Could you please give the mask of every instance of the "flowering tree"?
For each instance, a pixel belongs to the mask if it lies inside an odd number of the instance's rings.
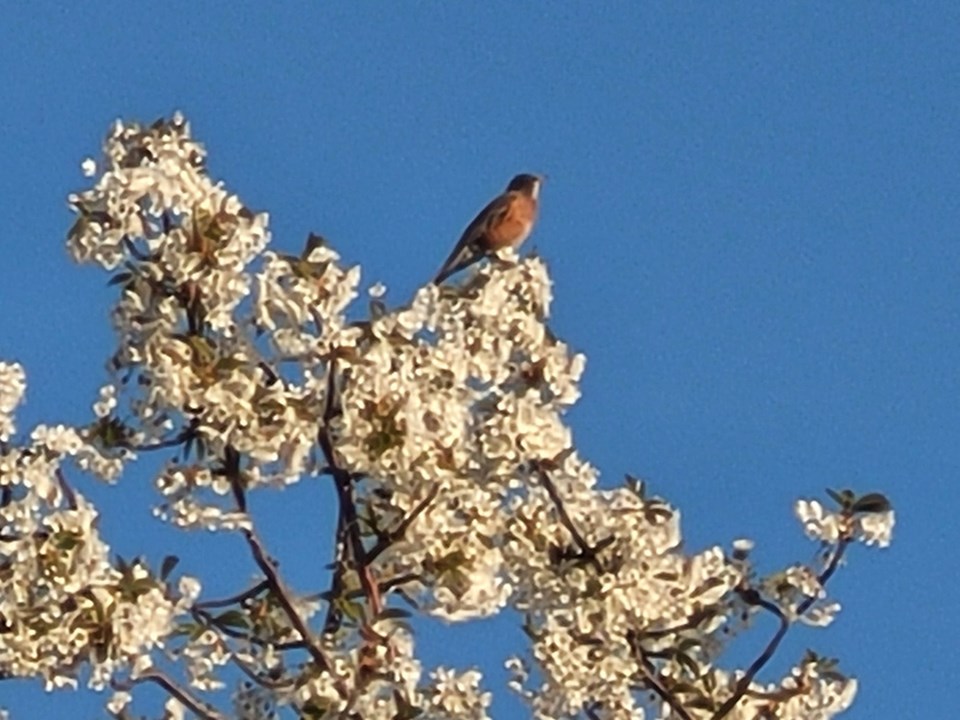
[[[883,495],[831,492],[831,510],[815,500],[797,502],[796,515],[820,548],[815,566],[798,564],[763,578],[751,566],[749,542],[689,555],[682,550],[678,512],[631,477],[615,489],[599,489],[597,470],[576,452],[562,415],[576,401],[585,361],[549,332],[550,282],[543,261],[508,254],[454,287],[424,286],[405,306],[389,309],[376,285],[367,311],[347,310],[359,294],[360,268],[345,268],[321,238],[311,235],[299,257],[268,251],[267,215],[253,213],[205,172],[205,153],[180,116],[145,127],[117,122],[105,140],[103,160],[83,165],[96,184],[69,199],[77,217],[67,242],[74,259],[108,269],[119,294],[111,316],[118,343],[90,422],[82,427],[41,426],[18,436],[13,415],[25,392],[25,371],[15,362],[0,366],[0,678],[41,678],[49,689],[79,685],[108,690],[107,709],[116,718],[134,718],[138,686],[150,682],[166,691],[165,718],[485,718],[491,697],[478,670],[425,669],[417,658],[411,615],[424,614],[461,622],[513,609],[531,642],[507,661],[514,689],[538,718],[830,718],[850,705],[857,686],[829,660],[808,652],[779,683],[756,680],[793,624],[828,625],[839,607],[824,591],[852,542],[887,545],[894,515]],[[172,556],[157,567],[111,559],[98,530],[97,510],[75,487],[78,473],[115,483],[128,465],[147,453],[162,454],[165,464],[155,478],[158,518],[186,531],[202,528],[241,536],[260,574],[229,597],[205,597],[199,579],[177,575]],[[290,588],[248,509],[250,495],[312,478],[333,484],[339,504],[329,585],[308,596]],[[762,653],[743,669],[724,666],[724,649],[764,613],[778,622]]]

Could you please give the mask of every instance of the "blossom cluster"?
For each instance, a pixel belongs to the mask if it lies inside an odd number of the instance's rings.
[[[91,687],[103,688],[116,672],[148,668],[151,649],[162,647],[176,627],[176,618],[184,613],[200,593],[199,582],[184,575],[177,584],[169,584],[141,562],[125,563],[109,559],[109,548],[99,535],[97,509],[67,483],[67,474],[76,467],[110,479],[116,470],[75,428],[38,426],[23,444],[6,443],[0,447],[0,619],[0,668],[5,677],[40,677],[48,689],[76,685],[79,671],[86,665]],[[10,414],[23,396],[24,374],[17,364],[0,364],[0,397],[11,399],[4,409]]]
[[[551,283],[545,262],[506,251],[453,285],[421,287],[410,301],[391,308],[382,285],[372,287],[368,315],[357,311],[361,269],[343,266],[337,252],[313,234],[297,256],[269,250],[268,220],[207,175],[204,151],[182,116],[148,126],[117,122],[106,138],[102,159],[83,165],[96,181],[69,199],[78,217],[66,243],[73,258],[110,270],[119,295],[111,314],[117,346],[87,427],[39,427],[17,445],[14,413],[26,390],[22,367],[0,363],[0,675],[43,678],[50,687],[75,684],[84,670],[95,688],[113,685],[108,711],[123,714],[139,682],[153,681],[169,693],[168,716],[228,717],[211,704],[221,687],[234,687],[232,716],[260,720],[288,711],[310,718],[487,718],[492,696],[479,669],[424,668],[418,658],[409,612],[457,623],[513,610],[521,616],[531,645],[507,659],[512,686],[538,718],[831,717],[851,704],[857,684],[821,657],[807,656],[777,683],[722,664],[729,636],[749,630],[754,616],[770,612],[783,624],[828,625],[840,607],[825,591],[848,543],[888,544],[894,513],[878,496],[843,496],[835,512],[812,500],[796,506],[805,531],[823,544],[822,565],[795,565],[762,577],[752,563],[749,542],[691,552],[683,547],[679,512],[632,478],[619,487],[600,487],[599,471],[578,453],[565,414],[578,399],[586,359],[550,332]],[[154,479],[157,516],[179,528],[238,533],[263,576],[228,599],[201,599],[197,580],[110,559],[92,504],[67,483],[67,466],[113,483],[141,454],[161,451],[166,461]],[[248,494],[317,477],[336,486],[340,514],[330,589],[310,597],[287,587],[247,511]]]

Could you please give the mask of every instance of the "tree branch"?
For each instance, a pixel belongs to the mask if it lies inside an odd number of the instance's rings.
[[[730,713],[746,693],[757,674],[772,658],[790,627],[790,621],[777,605],[762,598],[756,590],[739,591],[747,603],[764,608],[778,618],[779,627],[761,653],[754,661],[737,684],[733,693],[712,716],[712,720],[718,720]],[[841,538],[836,549],[826,567],[818,576],[819,584],[824,585],[835,572],[850,541],[849,538]],[[807,612],[818,599],[814,596],[808,596],[796,609],[797,618]]]
[[[194,418],[188,427],[182,429],[178,434],[171,438],[150,443],[138,445],[126,440],[120,440],[116,442],[117,446],[128,450],[137,451],[150,451],[179,446],[197,434],[197,429],[199,424]]]
[[[345,699],[349,697],[349,692],[343,680],[334,673],[334,666],[294,605],[291,592],[277,571],[275,562],[270,558],[260,537],[252,526],[241,530],[255,562],[265,576],[265,581],[276,598],[292,626],[301,637],[310,656],[320,669],[329,673],[339,694]],[[241,511],[246,512],[246,497],[240,479],[239,454],[229,447],[225,459],[224,470],[229,480]]]
[[[255,562],[264,574],[272,592],[277,599],[291,624],[301,637],[309,654],[320,669],[330,673],[338,693],[345,699],[349,696],[349,692],[342,679],[335,675],[333,664],[324,651],[295,607],[291,598],[292,594],[276,570],[275,563],[269,558],[261,540],[253,529],[244,529],[242,532],[250,548]]]
[[[391,545],[402,537],[410,526],[427,508],[433,501],[439,493],[439,485],[435,484],[431,488],[426,497],[391,531],[385,533],[371,549],[365,553],[365,563],[371,563]]]
[[[596,557],[598,548],[590,546],[577,529],[566,511],[563,501],[554,483],[545,470],[543,463],[537,462],[534,469],[540,481],[556,508],[561,523],[571,535],[581,554],[581,557],[589,561],[599,575],[603,573],[603,569]]]
[[[376,618],[382,613],[383,604],[376,580],[373,575],[362,540],[356,505],[353,497],[352,474],[338,464],[329,430],[330,422],[339,415],[336,381],[336,358],[331,358],[328,369],[326,400],[322,424],[318,430],[317,439],[323,453],[336,487],[340,511],[338,528],[342,528],[347,540],[354,565],[369,605],[371,618]],[[342,563],[338,563],[337,572],[341,572]],[[335,577],[334,586],[339,584]]]
[[[203,720],[229,720],[228,716],[218,711],[211,705],[191,695],[189,691],[181,686],[161,670],[155,668],[144,672],[135,678],[131,678],[125,681],[114,680],[111,684],[115,690],[128,691],[136,685],[146,682],[151,682],[161,687],[171,696],[197,716]]]
[[[240,603],[253,598],[269,588],[269,584],[265,581],[261,581],[252,587],[233,596],[224,599],[204,601],[196,603],[195,608],[203,610],[221,608]]]
[[[629,630],[626,637],[637,663],[638,668],[647,686],[683,720],[692,720],[691,716],[687,713],[680,701],[667,689],[659,679],[651,663],[646,659],[644,651],[635,632]]]
[[[58,467],[55,472],[58,483],[65,498],[67,503],[67,507],[71,510],[77,510],[78,506],[77,497],[61,468]]]

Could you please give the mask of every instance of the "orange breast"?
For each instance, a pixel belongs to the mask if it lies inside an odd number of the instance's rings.
[[[487,238],[491,249],[497,250],[508,246],[517,247],[529,236],[536,219],[537,210],[536,201],[524,195],[517,194],[511,200],[508,210],[494,223],[487,229]]]

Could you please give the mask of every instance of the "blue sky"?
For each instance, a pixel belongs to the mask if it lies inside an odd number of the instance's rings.
[[[793,499],[844,486],[889,493],[899,513],[894,546],[885,552],[857,551],[830,587],[845,609],[828,632],[798,629],[772,669],[781,671],[809,645],[836,657],[862,684],[850,718],[948,717],[960,636],[953,614],[960,583],[957,567],[960,450],[958,295],[960,162],[960,6],[953,3],[606,3],[601,10],[588,3],[212,4],[168,3],[9,6],[0,25],[2,254],[0,265],[0,357],[24,363],[30,385],[21,424],[86,420],[113,342],[105,319],[113,291],[94,269],[73,267],[64,250],[67,192],[84,187],[79,161],[97,153],[107,125],[116,117],[151,120],[180,108],[210,152],[210,169],[253,208],[269,210],[276,248],[299,249],[308,231],[319,231],[398,302],[431,277],[472,215],[518,171],[547,172],[540,224],[529,242],[548,260],[555,282],[554,329],[588,359],[583,399],[570,416],[579,448],[614,484],[625,471],[639,474],[681,509],[691,550],[750,536],[767,570],[812,555],[792,515]],[[202,535],[173,538],[149,516],[149,473],[133,472],[115,489],[79,484],[103,506],[105,538],[125,557],[176,546],[190,571],[201,571],[207,558],[223,558],[211,579],[213,589],[238,589],[250,575],[239,542]],[[255,498],[271,543],[294,578],[306,584],[329,559],[327,514],[302,508],[330,508],[324,488],[303,486],[276,496]],[[496,717],[524,717],[523,707],[501,685],[501,647],[523,642],[515,622],[506,620],[456,628],[428,627],[421,637],[426,663],[480,664],[497,692]],[[19,718],[96,717],[99,699],[46,698],[35,683],[3,683],[0,699]]]

